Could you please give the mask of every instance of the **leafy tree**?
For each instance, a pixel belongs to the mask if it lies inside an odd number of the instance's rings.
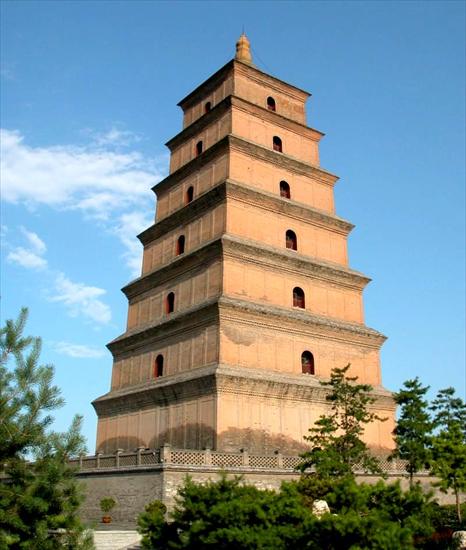
[[[392,453],[391,458],[400,458],[406,460],[406,470],[409,476],[409,483],[412,488],[414,480],[414,474],[424,468],[429,468],[431,460],[431,434],[433,427],[428,408],[428,404],[424,397],[430,386],[423,387],[417,377],[404,383],[404,388],[394,395],[395,401],[400,408],[400,413],[394,433],[396,445],[396,450]]]
[[[39,365],[41,339],[23,335],[27,317],[27,310],[23,308],[17,320],[7,320],[5,326],[0,331],[0,475],[4,478],[0,485],[0,549],[6,548],[28,550],[52,550],[65,547],[76,549],[92,547],[92,541],[83,534],[84,530],[76,513],[82,499],[73,471],[67,464],[68,458],[85,451],[84,442],[80,432],[82,418],[76,415],[68,432],[62,434],[47,431],[52,421],[51,411],[61,406],[63,402],[58,388],[53,383],[53,367],[49,365]]]
[[[431,409],[434,414],[434,426],[438,430],[432,438],[432,473],[440,478],[437,484],[442,492],[454,491],[456,502],[456,509],[459,523],[462,522],[461,512],[460,493],[466,490],[466,405],[461,398],[455,396],[455,390],[451,387],[439,391],[436,398],[432,403]]]
[[[146,505],[145,510],[138,518],[138,530],[143,536],[141,543],[143,548],[149,549],[156,548],[160,541],[169,539],[171,535],[175,534],[165,521],[165,515],[167,511],[167,507],[159,500],[155,500]]]
[[[398,484],[387,486],[382,481],[375,485],[357,484],[354,479],[347,477],[337,479],[327,497],[333,513],[324,515],[320,518],[313,515],[296,483],[284,483],[280,491],[260,490],[253,486],[243,485],[240,478],[228,479],[224,477],[218,481],[199,485],[188,478],[181,490],[170,522],[164,518],[165,509],[160,502],[151,503],[139,519],[139,529],[143,536],[143,549],[184,549],[188,550],[209,549],[230,550],[275,549],[280,550],[302,548],[317,550],[349,549],[354,550],[365,548],[384,550],[408,550],[413,548],[413,538],[415,534],[430,534],[429,504],[419,488],[403,493]]]
[[[275,492],[270,490],[260,490],[253,486],[243,485],[239,476],[229,480],[224,476],[218,481],[200,485],[187,478],[184,485],[179,491],[179,496],[170,522],[164,521],[162,509],[156,508],[147,511],[139,519],[140,531],[143,535],[143,547],[162,549],[214,549],[230,550],[268,549],[273,548],[278,550],[292,547],[301,531],[300,528],[305,518],[310,516],[310,511],[301,504],[301,500],[296,491]]]
[[[382,474],[378,462],[370,453],[366,444],[362,439],[365,425],[376,420],[385,421],[367,408],[376,400],[369,395],[372,387],[366,384],[356,384],[357,378],[346,376],[350,367],[348,363],[347,367],[332,369],[330,381],[320,383],[330,388],[326,398],[331,404],[331,413],[327,415],[322,415],[309,430],[309,435],[304,437],[311,445],[311,449],[302,455],[304,460],[300,466],[301,471],[314,467],[318,479],[325,484],[326,479],[338,477],[353,476],[353,469],[357,465],[366,471]]]

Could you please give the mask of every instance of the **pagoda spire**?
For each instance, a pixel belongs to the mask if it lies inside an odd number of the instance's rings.
[[[247,64],[252,65],[252,58],[250,50],[250,43],[243,30],[243,32],[236,43],[236,52],[235,59],[242,62]]]

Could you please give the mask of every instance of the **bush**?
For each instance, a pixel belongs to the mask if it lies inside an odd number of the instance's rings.
[[[406,550],[414,548],[414,536],[428,537],[432,531],[431,523],[432,505],[418,486],[406,492],[401,491],[399,483],[387,485],[382,481],[374,485],[358,484],[350,477],[334,481],[333,487],[328,487],[324,496],[332,513],[323,515],[320,519],[312,514],[311,507],[316,495],[311,493],[309,484],[303,478],[300,482],[283,484],[280,491],[260,490],[253,486],[244,485],[240,478],[227,479],[225,476],[217,482],[210,481],[203,485],[198,485],[188,478],[181,489],[170,522],[165,519],[165,506],[157,501],[149,505],[139,519],[139,530],[143,535],[143,549],[194,549],[245,550],[268,549],[281,550],[303,548],[314,550],[329,550],[336,549],[355,550],[363,548],[386,550]]]
[[[107,513],[111,511],[116,505],[116,500],[112,497],[105,497],[100,500],[100,507],[103,513]]]

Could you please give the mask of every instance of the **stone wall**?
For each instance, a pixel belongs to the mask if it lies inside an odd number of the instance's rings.
[[[284,456],[280,454],[262,455],[250,454],[244,451],[240,453],[224,453],[207,450],[203,451],[173,449],[167,445],[158,450],[139,449],[137,452],[85,457],[72,462],[77,468],[77,477],[82,483],[86,497],[82,509],[82,518],[88,523],[97,525],[101,520],[102,513],[99,506],[100,499],[109,496],[115,498],[118,504],[111,513],[115,526],[132,527],[136,525],[137,516],[143,511],[146,504],[156,499],[162,500],[169,509],[173,507],[178,489],[188,474],[194,481],[202,483],[210,479],[217,479],[225,471],[232,475],[241,475],[246,482],[262,489],[279,489],[282,482],[298,479],[299,475],[294,468],[300,461],[299,456]],[[403,475],[404,461],[388,462],[382,459],[381,464],[388,477],[387,482],[402,478],[402,485],[407,488],[408,481]],[[434,480],[425,472],[419,474],[416,478],[427,490],[431,490],[431,484]],[[438,501],[443,504],[452,504],[454,500],[453,496],[437,492]],[[358,479],[368,483],[375,483],[379,477],[358,472]]]

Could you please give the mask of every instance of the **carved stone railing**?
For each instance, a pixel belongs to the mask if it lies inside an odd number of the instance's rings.
[[[152,449],[140,448],[135,451],[126,451],[118,450],[113,454],[98,454],[91,456],[82,456],[77,459],[70,460],[70,464],[76,467],[79,472],[86,472],[100,470],[108,470],[149,468],[158,465],[166,465],[196,467],[205,467],[222,470],[241,469],[295,471],[303,459],[298,456],[287,456],[278,452],[266,455],[258,454],[251,454],[245,450],[237,453],[220,452],[207,449],[203,450],[177,449],[167,444],[158,449]],[[405,472],[406,460],[389,460],[385,458],[378,458],[381,469],[384,473],[399,475]],[[361,468],[355,467],[355,473],[360,474],[364,473]],[[422,475],[427,475],[429,472],[418,472]]]

